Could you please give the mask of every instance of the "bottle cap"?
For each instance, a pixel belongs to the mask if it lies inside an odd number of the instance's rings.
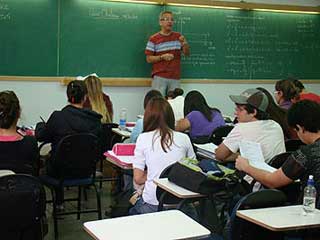
[[[309,175],[309,176],[308,180],[307,185],[311,185],[314,186],[314,182],[313,175]]]

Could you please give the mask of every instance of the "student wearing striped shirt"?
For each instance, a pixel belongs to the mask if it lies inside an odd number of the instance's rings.
[[[172,31],[174,21],[172,12],[168,11],[163,11],[165,12],[160,13],[159,22],[161,30],[150,37],[145,50],[146,57],[146,61],[152,64],[152,77],[153,79],[152,84],[152,88],[160,91],[164,97],[167,93],[167,92],[176,88],[180,87],[180,72],[181,52],[186,56],[190,56],[190,50],[189,45],[186,40],[184,36],[177,32]]]

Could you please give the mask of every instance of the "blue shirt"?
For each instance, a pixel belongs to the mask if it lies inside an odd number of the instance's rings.
[[[130,138],[130,142],[132,143],[136,143],[138,136],[142,133],[143,129],[143,118],[139,118],[141,119],[138,119],[135,126],[132,131]]]

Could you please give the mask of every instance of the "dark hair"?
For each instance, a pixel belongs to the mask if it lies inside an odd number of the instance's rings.
[[[169,91],[168,91],[166,96],[164,97],[168,100],[169,98],[173,99],[175,96],[174,97],[174,92],[171,90]]]
[[[186,96],[184,102],[184,116],[187,116],[190,112],[194,111],[198,111],[202,113],[208,121],[212,122],[212,110],[218,111],[221,112],[218,109],[209,107],[204,97],[200,92],[193,90],[194,91],[190,91]]]
[[[299,96],[299,92],[300,92],[298,89],[291,80],[287,79],[283,79],[276,82],[275,87],[275,88],[277,91],[281,91],[283,94],[283,98],[287,101],[291,101],[291,100],[296,98]]]
[[[161,138],[161,147],[166,153],[168,148],[169,149],[173,142],[173,134],[172,130],[174,129],[175,125],[175,120],[173,111],[169,103],[162,97],[153,97],[148,103],[144,114],[143,127],[143,132],[147,132],[159,129]]]
[[[160,91],[156,90],[151,90],[148,92],[147,93],[144,98],[144,109],[145,109],[147,105],[151,98],[152,99],[154,97],[162,97],[162,95]]]
[[[287,138],[291,138],[291,136],[288,123],[287,120],[287,110],[283,108],[276,104],[273,97],[266,89],[259,87],[257,89],[263,92],[267,97],[269,102],[266,111],[269,115],[269,118],[277,122],[281,127],[284,133],[284,134]]]
[[[68,101],[71,103],[76,104],[81,103],[84,99],[84,98],[87,93],[86,85],[85,85],[84,81],[76,80],[74,80],[70,82],[67,87],[67,93]]]
[[[20,115],[20,110],[21,110],[20,106],[19,101],[16,95],[13,91],[2,91],[4,92],[0,92],[0,128],[7,129],[9,129],[18,119]]]
[[[256,115],[254,117],[259,120],[265,120],[269,119],[269,114],[266,112],[264,112],[258,109],[251,105],[247,104],[237,104],[235,105],[241,106],[245,107],[244,108],[248,113],[249,114],[254,113],[254,110],[256,110]]]
[[[304,89],[305,89],[305,88],[302,82],[297,79],[295,79],[291,78],[290,80],[292,81],[296,88],[297,88],[301,91],[300,92]]]
[[[182,94],[184,93],[183,89],[179,88],[175,88],[173,92],[174,96],[174,98],[178,96],[184,95]]]
[[[317,133],[320,129],[320,106],[318,103],[308,100],[302,100],[292,105],[288,112],[288,124],[292,127],[298,130],[297,125],[299,125],[309,132]]]

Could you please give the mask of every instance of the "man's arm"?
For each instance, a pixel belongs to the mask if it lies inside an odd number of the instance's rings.
[[[236,159],[236,168],[241,171],[244,171],[263,185],[268,187],[271,188],[276,188],[280,187],[285,186],[293,182],[294,181],[286,176],[281,168],[272,173],[267,171],[255,168],[250,165],[247,159],[240,156]]]
[[[237,155],[230,150],[224,143],[222,143],[216,148],[215,152],[215,156],[217,160],[224,161],[234,161],[236,159]]]
[[[190,47],[188,43],[183,35],[182,34],[179,38],[179,40],[182,46],[182,51],[185,56],[190,56]]]

